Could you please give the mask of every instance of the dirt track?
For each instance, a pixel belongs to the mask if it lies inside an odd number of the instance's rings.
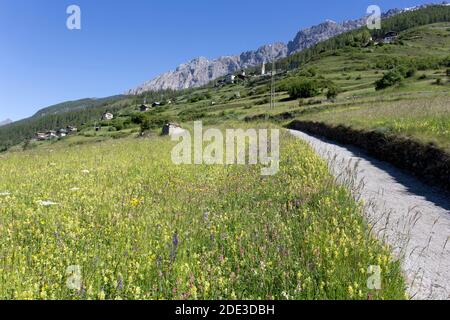
[[[353,190],[356,197],[364,199],[366,216],[369,223],[374,226],[373,232],[381,239],[390,244],[394,249],[396,254],[403,258],[403,266],[409,285],[409,294],[415,299],[450,299],[450,200],[447,194],[423,184],[415,178],[386,163],[373,159],[357,149],[338,145],[326,140],[316,138],[298,131],[290,130],[293,135],[306,141],[324,158],[328,161],[330,169],[335,176],[342,182],[353,186]]]

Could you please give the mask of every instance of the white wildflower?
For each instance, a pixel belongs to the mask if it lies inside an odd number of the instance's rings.
[[[40,200],[36,202],[39,204],[39,205],[47,207],[50,206],[58,205],[57,203],[50,201],[46,201]]]

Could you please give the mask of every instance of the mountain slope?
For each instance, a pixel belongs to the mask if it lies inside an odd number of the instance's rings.
[[[3,121],[0,121],[0,127],[3,126],[7,125],[13,122],[11,121],[13,120],[7,119]]]
[[[187,63],[180,65],[176,70],[164,73],[127,92],[127,94],[141,94],[147,91],[155,91],[169,89],[177,90],[191,88],[199,87],[207,84],[211,81],[244,68],[253,67],[260,65],[264,62],[271,61],[274,56],[276,60],[287,57],[302,51],[322,42],[344,33],[360,28],[366,25],[367,17],[363,17],[355,20],[350,20],[340,23],[329,20],[318,25],[299,31],[293,40],[287,44],[281,43],[275,43],[273,53],[271,45],[265,45],[254,51],[245,52],[239,55],[231,56],[223,56],[213,60],[209,60],[204,57],[196,58]],[[409,11],[414,11],[428,7],[431,5],[421,5],[416,7],[401,9],[391,9],[382,15],[383,19],[391,17],[395,15]]]
[[[73,101],[69,101],[58,104],[40,110],[32,117],[42,117],[48,115],[64,113],[70,111],[74,111],[81,110],[103,106],[113,103],[124,98],[125,97],[118,95],[120,96],[115,96],[104,98],[94,99],[96,98],[89,98]]]
[[[40,110],[36,114],[31,117],[14,122],[4,126],[0,126],[0,150],[17,144],[32,137],[38,131],[63,128],[69,125],[80,126],[84,123],[94,120],[98,120],[105,111],[116,112],[127,106],[131,103],[127,97],[123,96],[113,96],[100,99],[83,99],[75,101],[70,101],[51,106]]]

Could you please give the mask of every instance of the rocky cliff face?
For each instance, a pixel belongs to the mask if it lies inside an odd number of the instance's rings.
[[[213,80],[244,68],[260,65],[264,62],[271,61],[273,57],[279,59],[288,56],[343,33],[362,27],[366,24],[367,17],[355,20],[351,20],[340,23],[329,20],[321,24],[299,31],[294,39],[287,44],[281,43],[277,43],[272,46],[268,45],[263,46],[255,51],[250,51],[234,56],[224,56],[214,60],[209,60],[203,57],[197,58],[185,64],[180,65],[176,70],[165,73],[155,78],[134,89],[128,91],[128,94],[139,94],[146,91],[155,91],[163,89],[173,89],[177,90],[182,89],[203,86]],[[383,18],[385,18],[407,11],[423,8],[428,5],[424,5],[411,8],[401,9],[392,9],[383,14]]]
[[[341,34],[361,27],[366,24],[366,17],[358,20],[347,21],[343,23],[337,23],[333,21],[329,20],[316,26],[300,31],[293,40],[288,43],[288,55],[296,53],[313,46],[320,42],[327,40]]]

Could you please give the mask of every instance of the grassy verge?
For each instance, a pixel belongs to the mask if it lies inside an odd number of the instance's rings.
[[[450,152],[450,95],[432,96],[426,97],[419,97],[413,100],[403,100],[387,102],[383,101],[366,103],[362,102],[354,106],[331,108],[324,111],[302,116],[302,120],[318,121],[334,125],[341,124],[349,126],[356,129],[376,130],[384,133],[410,137],[425,143],[433,142],[448,152]]]
[[[0,155],[0,234],[0,298],[5,299],[368,299],[403,299],[405,285],[399,262],[391,257],[389,248],[382,245],[370,235],[362,217],[360,208],[345,189],[336,185],[328,173],[326,166],[307,145],[286,135],[282,140],[280,172],[273,177],[262,177],[258,166],[174,166],[169,157],[174,143],[165,138],[111,140],[89,145],[53,145],[28,151]],[[382,290],[375,291],[367,289],[368,269],[372,265],[380,265],[382,270]],[[67,268],[74,265],[79,266],[81,273],[81,290],[71,290],[66,286],[70,275]]]

